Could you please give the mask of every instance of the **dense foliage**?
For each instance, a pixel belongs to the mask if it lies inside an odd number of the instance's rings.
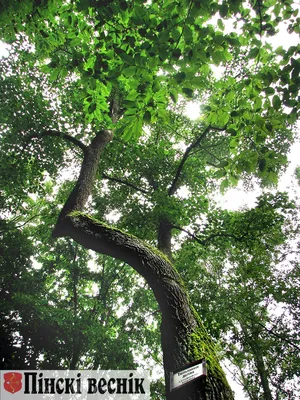
[[[191,300],[216,344],[219,358],[229,360],[250,399],[296,399],[299,392],[296,381],[299,376],[299,291],[297,203],[275,190],[278,179],[286,168],[288,152],[295,139],[295,124],[299,115],[299,46],[272,48],[269,41],[283,25],[291,35],[299,33],[298,11],[293,1],[150,1],[44,0],[38,1],[1,1],[0,10],[0,37],[9,47],[9,56],[0,63],[0,157],[0,213],[1,313],[1,368],[134,368],[140,364],[149,369],[162,363],[159,330],[161,315],[152,292],[145,281],[123,262],[88,251],[69,238],[54,239],[51,235],[59,214],[75,183],[87,149],[95,136],[104,130],[114,131],[114,137],[104,148],[86,208],[93,217],[117,227],[160,249],[171,259],[184,281]],[[217,191],[223,193],[240,182],[250,191],[255,183],[264,191],[253,208],[236,212],[222,209],[214,201]],[[190,101],[199,103],[200,117],[191,119],[186,115],[186,108]],[[152,390],[153,398],[164,398],[163,383],[157,379]],[[214,73],[216,69],[222,76],[218,79]]]

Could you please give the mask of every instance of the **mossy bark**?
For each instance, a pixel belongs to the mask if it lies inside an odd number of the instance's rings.
[[[179,275],[165,255],[133,236],[95,220],[80,212],[71,212],[60,226],[57,236],[69,236],[82,245],[99,253],[108,255],[126,262],[145,278],[152,290],[159,304],[162,314],[161,336],[167,395],[168,400],[182,399],[231,400],[233,396],[216,356],[213,343],[209,337],[196,312],[191,305],[183,283]],[[170,392],[170,373],[202,358],[206,359],[208,368],[207,377],[199,380],[180,389]]]

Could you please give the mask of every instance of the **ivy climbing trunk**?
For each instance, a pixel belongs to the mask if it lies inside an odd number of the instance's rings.
[[[96,136],[86,150],[78,180],[63,208],[53,233],[54,237],[69,236],[82,246],[123,261],[132,266],[137,272],[143,276],[153,291],[159,305],[162,314],[161,337],[166,385],[166,396],[168,400],[232,400],[233,396],[216,356],[213,343],[209,337],[196,312],[191,305],[182,280],[167,256],[159,250],[148,245],[136,237],[95,220],[83,213],[83,208],[92,190],[101,154],[106,145],[112,138],[112,133],[108,131],[103,131]],[[192,362],[197,361],[204,358],[207,362],[207,377],[203,377],[181,388],[170,391],[170,373],[177,369],[182,368]],[[170,243],[171,237],[169,224],[163,221],[160,233],[160,247],[170,254]]]

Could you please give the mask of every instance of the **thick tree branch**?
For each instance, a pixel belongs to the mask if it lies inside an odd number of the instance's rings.
[[[66,133],[60,131],[48,129],[40,132],[36,134],[29,135],[26,139],[25,146],[24,144],[23,150],[26,148],[32,138],[39,138],[47,136],[58,137],[63,139],[73,144],[79,148],[85,153],[87,149],[87,146],[82,143],[81,141],[70,135]]]
[[[109,130],[102,130],[104,131],[98,132],[86,149],[78,180],[64,206],[59,216],[53,235],[55,237],[60,235],[61,226],[65,217],[72,211],[82,211],[92,191],[96,175],[101,154],[108,142],[112,140],[113,132]]]
[[[169,317],[170,312],[169,302],[179,302],[183,301],[182,297],[183,291],[181,279],[167,258],[161,253],[148,246],[137,238],[126,233],[95,220],[88,216],[77,211],[73,211],[66,216],[57,236],[67,236],[72,238],[78,243],[87,248],[123,261],[130,265],[141,275],[145,278],[155,295],[163,313],[166,312]],[[192,318],[189,311],[185,310],[184,313],[188,312],[188,318]],[[183,314],[182,318],[187,318]],[[174,312],[177,312],[174,307]]]
[[[112,177],[104,173],[103,172],[102,177],[105,179],[122,184],[132,188],[135,190],[140,192],[144,194],[149,194],[150,192],[131,183],[127,181],[120,178],[114,177]]]
[[[37,134],[32,134],[24,138],[24,142],[25,142],[21,151],[21,154],[23,154],[25,150],[28,146],[31,140],[32,139],[37,138],[39,139],[46,136],[58,137],[63,139],[73,144],[82,150],[85,155],[87,148],[81,141],[66,133],[65,133],[55,130],[48,129],[40,132]]]
[[[214,359],[213,368],[209,368],[206,382],[211,400],[216,399],[219,392],[223,398],[232,400],[232,395],[214,352],[212,343],[190,302],[181,279],[169,260],[164,254],[135,237],[94,220],[81,212],[92,191],[101,154],[107,143],[113,138],[113,132],[105,130],[96,135],[86,150],[77,182],[62,210],[53,233],[53,237],[70,237],[83,246],[98,253],[104,254],[123,261],[132,266],[138,273],[144,277],[153,292],[162,312],[162,322],[161,327],[162,343],[168,400],[175,400],[174,394],[170,392],[170,372],[187,364],[202,358]],[[186,400],[194,398],[193,391],[197,392],[199,399],[207,399],[203,384],[192,390],[190,395],[185,395]]]
[[[162,315],[162,323],[161,328],[164,365],[167,381],[169,385],[170,372],[200,358],[207,358],[207,354],[216,360],[212,368],[209,367],[206,385],[212,393],[210,399],[217,399],[217,393],[221,393],[222,398],[233,399],[232,395],[222,371],[218,366],[216,356],[213,350],[213,345],[206,332],[191,306],[182,281],[179,275],[170,262],[164,255],[135,237],[119,230],[110,227],[79,212],[70,212],[64,219],[60,232],[60,236],[68,236],[86,248],[93,250],[99,253],[108,255],[121,260],[132,266],[138,273],[144,277],[151,288],[160,307]],[[169,386],[167,386],[167,399],[173,400],[180,398],[192,399],[192,391],[190,396],[184,390],[184,396],[176,396],[169,392]],[[197,398],[206,399],[208,397],[199,394]],[[199,383],[199,393],[205,392]],[[193,337],[201,338],[194,343]],[[194,345],[197,349],[195,353]]]
[[[172,259],[171,238],[172,237],[171,232],[173,227],[171,223],[166,219],[161,219],[159,224],[158,235],[158,249],[168,256],[171,260]]]

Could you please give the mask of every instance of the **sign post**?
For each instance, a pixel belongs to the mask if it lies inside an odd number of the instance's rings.
[[[203,359],[198,361],[194,362],[175,372],[171,372],[170,375],[170,391],[172,391],[181,387],[194,381],[202,376],[207,376],[206,361]]]

